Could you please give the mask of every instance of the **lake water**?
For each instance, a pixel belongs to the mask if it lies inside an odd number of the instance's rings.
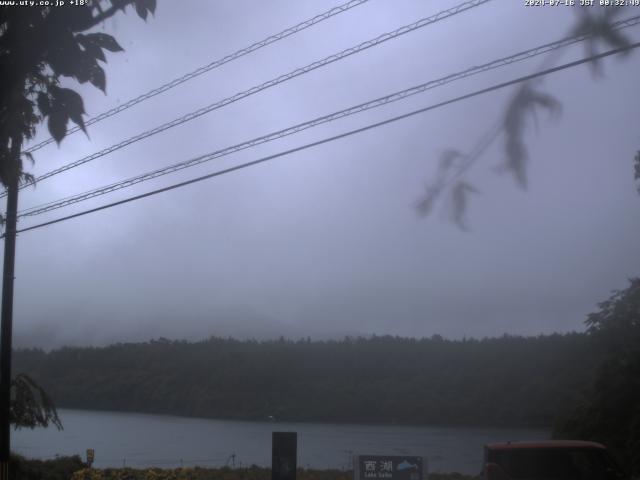
[[[271,466],[271,436],[273,431],[298,431],[298,465],[302,467],[347,469],[351,467],[351,457],[355,454],[417,455],[427,458],[429,472],[458,472],[476,475],[480,470],[485,442],[549,438],[549,431],[536,429],[518,429],[375,425],[232,421],[143,414],[59,409],[59,414],[64,426],[63,432],[53,428],[12,431],[12,450],[28,457],[45,459],[60,455],[80,454],[83,459],[87,448],[95,449],[95,467],[116,467],[124,465],[134,467],[222,466],[233,461],[230,456],[235,453],[235,466]]]

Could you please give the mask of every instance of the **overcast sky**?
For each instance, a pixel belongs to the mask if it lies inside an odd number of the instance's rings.
[[[19,235],[17,243],[14,332],[16,346],[50,347],[146,340],[159,337],[201,339],[209,336],[338,338],[347,335],[445,336],[449,338],[544,334],[583,330],[584,317],[615,289],[626,287],[628,277],[640,275],[640,199],[633,181],[633,158],[640,145],[638,80],[640,69],[639,55],[604,60],[604,77],[596,80],[585,65],[548,76],[538,88],[562,101],[562,116],[552,120],[542,111],[536,128],[527,129],[529,187],[524,192],[509,174],[496,174],[495,167],[505,160],[501,136],[470,171],[468,178],[480,191],[468,208],[469,233],[451,225],[442,206],[424,220],[412,207],[434,175],[440,154],[451,147],[468,152],[499,118],[513,90],[502,90],[187,187]],[[577,18],[575,7],[524,7],[522,1],[497,0],[352,56],[113,153],[21,192],[20,209],[41,204],[196,156],[566,36]],[[331,8],[340,1],[245,0],[189,2],[159,1],[156,16],[143,23],[133,12],[118,15],[97,30],[113,34],[126,51],[107,55],[107,96],[89,85],[80,87],[90,117],[238,49]],[[459,3],[441,0],[374,0],[206,74],[89,128],[89,138],[78,133],[38,151],[32,172],[37,175],[309,63]],[[99,198],[20,222],[25,227],[291,148],[535,71],[542,57],[454,83],[411,98]],[[566,48],[558,63],[583,57],[583,47]],[[638,42],[640,26],[625,32]],[[638,15],[639,9],[630,7],[624,16]]]

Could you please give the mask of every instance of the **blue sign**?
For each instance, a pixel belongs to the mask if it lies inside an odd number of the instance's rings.
[[[354,462],[354,480],[423,480],[423,458],[412,456],[390,456],[368,455],[360,455],[355,457]]]

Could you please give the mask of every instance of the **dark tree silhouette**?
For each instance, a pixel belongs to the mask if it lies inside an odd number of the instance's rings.
[[[83,116],[85,112],[82,98],[75,90],[59,86],[62,77],[69,77],[82,84],[89,82],[106,93],[106,73],[99,62],[106,62],[105,51],[115,52],[123,50],[112,36],[98,32],[85,33],[119,12],[132,5],[143,20],[155,10],[156,0],[89,0],[82,6],[66,7],[12,6],[0,5],[0,182],[5,186],[16,186],[18,182],[30,182],[34,179],[23,171],[23,157],[34,160],[30,153],[21,151],[23,143],[33,137],[39,123],[46,120],[49,132],[59,144],[66,135],[69,120],[85,130]],[[60,429],[62,425],[52,401],[42,388],[26,375],[17,375],[11,382],[10,422],[16,427],[48,426],[51,422]]]
[[[557,424],[555,433],[556,437],[575,437],[594,440],[605,443],[617,453],[627,468],[634,475],[640,475],[640,278],[630,279],[630,286],[625,290],[617,291],[607,300],[599,304],[599,311],[589,315],[586,321],[589,336],[606,353],[591,388],[584,392],[582,400],[574,410]]]
[[[48,352],[33,349],[16,351],[14,358],[17,367],[42,384],[60,407],[131,411],[235,419],[267,419],[271,416],[283,420],[344,421],[425,424],[552,426],[555,415],[566,405],[573,405],[591,381],[600,357],[590,349],[588,335],[574,333],[526,338],[506,336],[494,339],[451,341],[436,335],[430,338],[414,339],[392,337],[346,338],[341,341],[279,340],[258,342],[216,338],[196,343],[174,342],[165,339],[137,344],[121,344],[100,348],[65,348]]]
[[[603,12],[599,14],[593,13],[591,8],[585,7],[578,10],[579,14],[579,19],[572,31],[570,35],[590,35],[589,39],[585,41],[585,51],[588,56],[592,56],[598,53],[599,47],[612,48],[628,47],[631,43],[628,38],[622,35],[612,27],[613,20],[625,10],[621,8],[605,8]],[[603,75],[600,61],[595,59],[591,64],[593,75]],[[627,56],[630,52],[628,51],[623,54]]]
[[[48,427],[50,423],[54,425],[59,429],[63,428],[55,406],[52,400],[46,392],[27,375],[23,374],[18,374],[12,380],[12,399],[10,413],[10,422],[16,429],[23,428]]]
[[[156,0],[92,0],[85,5],[71,8],[51,7],[31,7],[1,6],[0,14],[0,182],[6,186],[17,178],[26,183],[33,180],[23,169],[23,156],[33,161],[32,154],[22,152],[22,144],[33,137],[38,124],[46,119],[49,132],[58,143],[65,137],[69,121],[74,122],[84,130],[83,116],[84,112],[83,100],[76,91],[59,86],[61,77],[70,77],[81,83],[89,82],[106,93],[106,74],[100,62],[106,62],[104,51],[116,52],[123,49],[112,36],[100,32],[84,33],[131,5],[142,19],[146,19],[148,14],[155,11]]]

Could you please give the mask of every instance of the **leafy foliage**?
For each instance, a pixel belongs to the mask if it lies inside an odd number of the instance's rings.
[[[120,344],[102,348],[64,348],[56,351],[18,350],[14,356],[15,365],[41,383],[60,407],[130,411],[232,419],[266,419],[270,416],[282,420],[340,421],[475,425],[517,425],[550,426],[557,412],[578,401],[580,392],[591,382],[599,357],[592,351],[590,339],[585,333],[526,338],[507,336],[493,339],[449,341],[437,336],[418,340],[393,337],[349,338],[339,341],[282,340],[261,342],[214,338],[198,343],[174,342],[162,339],[140,344]]]
[[[468,202],[468,196],[472,193],[480,193],[477,189],[465,181],[459,181],[452,189],[452,218],[454,223],[464,230],[469,230],[465,222],[464,214],[466,213]]]
[[[142,469],[106,469],[102,470],[86,469],[76,472],[70,480],[208,480],[212,479],[221,480],[270,480],[272,477],[270,468],[260,468],[255,467],[234,469],[226,468],[198,468],[160,469],[156,468]],[[295,477],[301,480],[350,480],[354,477],[352,471],[302,469],[298,469]],[[455,473],[429,473],[430,480],[472,480],[476,477],[467,476]]]
[[[48,394],[28,376],[24,374],[18,374],[12,380],[12,399],[10,407],[10,422],[16,429],[24,427],[32,428],[39,427],[47,427],[51,423],[56,426],[59,430],[62,429],[62,424],[59,418],[54,404]]]
[[[640,278],[630,279],[630,286],[625,290],[617,291],[607,300],[599,304],[599,311],[589,315],[586,321],[589,334],[605,353],[604,359],[590,388],[584,392],[582,400],[575,409],[558,422],[556,429],[556,437],[579,437],[603,442],[613,449],[622,460],[624,465],[635,475],[640,475]]]
[[[271,480],[271,469],[254,466],[243,468],[204,468],[200,467],[168,469],[152,468],[141,469],[121,468],[96,469],[87,467],[78,456],[62,457],[52,460],[29,460],[17,455],[12,455],[11,462],[16,480],[212,480]],[[301,480],[351,480],[353,476],[352,471],[304,469],[300,467],[297,471],[297,478]],[[478,477],[464,475],[457,473],[429,473],[429,480],[472,480]]]
[[[441,155],[439,163],[437,179],[432,185],[426,185],[424,194],[416,203],[416,208],[421,216],[427,216],[432,210],[438,199],[439,195],[453,184],[450,188],[450,209],[452,221],[462,230],[469,230],[466,224],[465,215],[467,210],[469,194],[476,193],[480,193],[478,189],[465,181],[457,180],[468,166],[470,161],[470,157],[455,149],[450,149],[444,151]]]
[[[141,469],[123,468],[101,469],[87,468],[79,456],[67,457],[62,457],[52,460],[29,460],[17,455],[12,455],[11,461],[14,478],[18,480],[212,480],[271,480],[271,469],[254,466],[243,468],[204,468],[198,467],[169,469],[151,468]],[[299,468],[296,473],[299,480],[351,480],[353,475],[351,471],[305,469]],[[477,477],[468,476],[456,473],[429,473],[430,480],[472,480]]]
[[[33,177],[23,171],[23,156],[33,162],[34,158],[30,152],[22,152],[22,144],[35,136],[36,126],[46,119],[50,134],[59,144],[66,135],[68,122],[72,121],[85,130],[83,116],[85,112],[82,99],[77,92],[60,86],[60,77],[69,77],[82,84],[88,82],[106,92],[106,75],[99,63],[107,60],[102,50],[116,51],[123,50],[112,36],[101,33],[82,34],[133,3],[139,15],[145,17],[155,9],[155,0],[90,0],[73,8],[59,8],[52,6],[33,6],[22,8],[3,4],[0,8],[0,184],[14,187],[20,182],[33,182]],[[27,375],[18,375],[11,381],[12,399],[10,407],[10,420],[17,428],[54,425],[62,429],[55,407],[46,392]]]
[[[505,169],[513,173],[518,183],[522,188],[526,188],[526,162],[528,156],[524,136],[527,124],[527,118],[536,118],[536,107],[545,108],[554,114],[560,110],[560,103],[553,97],[535,90],[529,83],[525,83],[519,89],[507,106],[504,117],[504,125],[506,162]]]
[[[27,459],[21,456],[12,454],[10,460],[10,470],[12,473],[12,478],[16,480],[69,480],[74,473],[85,468],[85,465],[82,461],[79,456],[66,457],[62,457],[50,460],[35,460]]]
[[[434,180],[425,187],[425,191],[416,202],[415,206],[419,215],[424,217],[432,212],[435,205],[443,194],[448,194],[452,208],[451,220],[462,230],[469,230],[464,218],[468,207],[468,193],[477,193],[477,189],[469,184],[465,177],[470,167],[477,162],[488,146],[503,133],[504,141],[505,162],[496,170],[510,172],[520,188],[527,189],[527,167],[528,155],[525,138],[529,120],[536,120],[536,108],[543,108],[553,115],[559,113],[561,105],[559,101],[550,95],[533,88],[533,80],[521,85],[509,101],[498,124],[498,128],[481,138],[471,154],[463,156],[455,149],[448,150],[441,159]],[[596,55],[600,47],[613,48],[628,47],[632,42],[613,27],[614,18],[625,10],[606,8],[599,11],[594,8],[580,8],[578,20],[570,32],[570,36],[589,36],[584,42],[588,56]],[[601,64],[594,58],[590,63],[594,75],[598,76],[602,74]],[[640,152],[636,160],[636,179],[640,179]],[[443,170],[443,163],[448,164],[447,168]],[[452,157],[451,152],[458,152]],[[465,161],[457,161],[462,157]]]
[[[588,56],[593,56],[597,54],[601,43],[603,47],[617,48],[626,47],[631,44],[630,40],[612,27],[613,20],[625,10],[623,9],[607,8],[601,13],[595,13],[593,8],[585,7],[578,10],[580,19],[572,30],[570,35],[591,35],[585,42],[585,49]],[[602,69],[599,59],[594,59],[590,64],[594,75],[602,75]],[[628,55],[628,51],[623,54]]]
[[[598,304],[600,310],[589,315],[585,323],[590,334],[604,337],[607,341],[607,345],[613,353],[618,353],[620,348],[625,348],[640,345],[640,278],[630,279],[630,285],[627,289],[614,291],[611,297],[607,300]]]
[[[447,182],[451,180],[449,176],[456,166],[464,162],[466,156],[458,150],[454,149],[449,149],[442,152],[438,165],[438,169],[436,181],[431,185],[426,185],[424,195],[416,203],[416,207],[420,216],[426,216],[431,212],[436,201],[440,193],[446,186]]]
[[[85,130],[83,116],[85,112],[81,97],[73,90],[60,87],[60,77],[69,77],[82,84],[88,82],[106,93],[106,75],[100,63],[106,62],[104,51],[117,52],[123,50],[112,36],[102,33],[82,33],[94,27],[120,10],[124,11],[128,5],[133,5],[139,16],[146,20],[148,13],[155,13],[156,0],[91,0],[84,5],[71,8],[42,7],[20,8],[0,5],[0,115],[0,182],[6,186],[16,179],[30,183],[34,179],[23,171],[22,155],[33,161],[32,155],[21,152],[24,141],[33,138],[37,124],[46,120],[49,132],[59,144],[66,135],[68,122],[73,122]]]

